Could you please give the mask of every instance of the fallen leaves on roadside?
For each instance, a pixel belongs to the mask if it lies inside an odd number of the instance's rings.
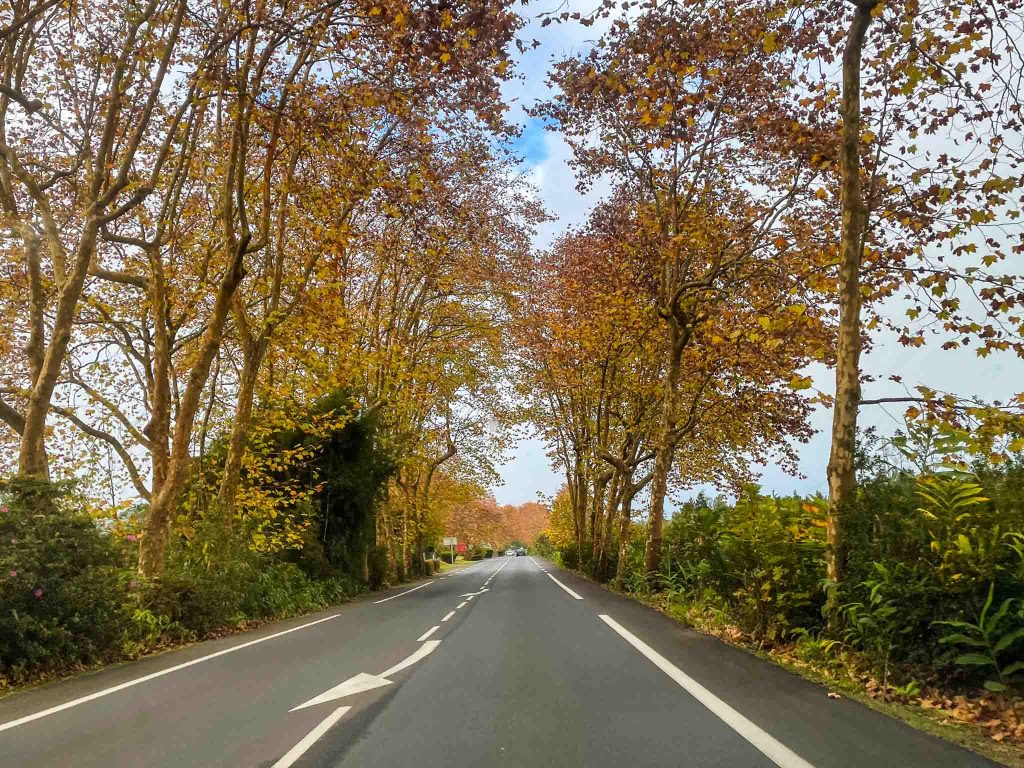
[[[975,698],[963,695],[945,696],[934,690],[930,690],[919,700],[919,705],[922,709],[939,710],[950,720],[975,724],[987,730],[991,739],[997,742],[1024,742],[1024,702],[1019,699],[1009,700],[1003,697],[993,697],[987,696]]]

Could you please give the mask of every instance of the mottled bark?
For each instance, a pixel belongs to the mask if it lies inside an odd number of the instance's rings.
[[[676,402],[681,372],[681,358],[687,339],[674,321],[669,321],[669,332],[668,356],[662,406],[655,449],[650,506],[648,518],[648,535],[645,551],[645,571],[650,576],[660,570],[665,499],[667,494],[668,480],[676,444],[675,430],[676,424]]]
[[[224,327],[232,299],[244,276],[243,262],[249,241],[248,235],[235,242],[228,267],[219,287],[215,302],[194,363],[189,373],[187,383],[176,413],[173,446],[169,457],[167,475],[159,493],[154,493],[145,525],[145,530],[140,549],[139,570],[145,576],[151,578],[160,576],[164,569],[166,545],[170,518],[187,475],[190,457],[189,449],[196,415],[214,358],[220,346]]]
[[[243,364],[240,378],[236,405],[222,479],[218,494],[219,504],[226,523],[231,527],[238,488],[240,483],[242,462],[246,447],[259,373],[268,346],[266,337],[262,337],[249,344],[243,345]]]
[[[830,458],[828,468],[829,505],[827,523],[827,577],[836,583],[842,579],[844,556],[841,535],[841,522],[844,509],[852,502],[855,490],[854,454],[860,393],[861,311],[860,275],[866,224],[866,212],[860,176],[860,130],[861,126],[860,75],[863,44],[877,1],[857,3],[846,42],[843,58],[842,138],[840,158],[842,227],[840,249],[839,284],[840,313],[836,362],[836,385]]]

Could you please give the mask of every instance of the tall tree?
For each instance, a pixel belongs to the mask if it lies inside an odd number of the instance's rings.
[[[569,138],[584,185],[601,174],[611,174],[636,211],[628,241],[648,251],[658,279],[654,287],[657,312],[663,323],[664,372],[660,422],[655,439],[646,564],[650,574],[659,570],[664,509],[675,448],[691,425],[680,399],[684,354],[715,301],[753,278],[753,271],[786,258],[791,243],[807,231],[801,222],[814,211],[812,183],[821,170],[816,151],[825,145],[823,134],[799,103],[792,73],[799,56],[790,42],[802,34],[784,5],[747,2],[711,3],[696,1],[653,5],[640,14],[619,15],[588,55],[558,63],[551,78],[563,94],[540,109]]]

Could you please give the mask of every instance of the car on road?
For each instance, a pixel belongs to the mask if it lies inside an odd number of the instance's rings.
[[[504,553],[505,556],[512,556],[516,554],[515,550],[511,548],[508,548]]]
[[[520,548],[516,549],[515,553],[517,557],[520,556],[524,556],[526,555],[526,551],[524,548],[520,547]]]

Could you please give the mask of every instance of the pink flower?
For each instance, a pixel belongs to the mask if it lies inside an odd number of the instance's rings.
[[[41,599],[45,591],[41,588],[36,588],[33,593],[36,598],[37,599]]]
[[[9,573],[10,577],[14,578],[15,577],[17,576],[17,571],[12,569]]]
[[[138,539],[137,535],[133,533],[130,533],[125,536],[126,540],[130,542],[134,542]]]
[[[1,508],[0,509],[0,513],[6,513],[10,510],[7,509],[9,508],[5,506]]]

